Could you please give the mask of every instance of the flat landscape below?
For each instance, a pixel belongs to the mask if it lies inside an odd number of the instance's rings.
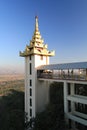
[[[24,130],[24,75],[17,74],[15,75],[9,74],[11,75],[7,74],[9,75],[0,75],[0,130]]]
[[[0,97],[4,95],[6,95],[11,91],[9,90],[14,90],[21,91],[19,90],[24,91],[24,75],[22,74],[17,74],[11,75],[13,74],[3,75],[5,74],[1,75],[0,76]]]
[[[5,74],[7,75],[3,74],[1,75],[0,76],[0,83],[7,81],[9,81],[20,80],[24,79],[24,75],[22,74]]]

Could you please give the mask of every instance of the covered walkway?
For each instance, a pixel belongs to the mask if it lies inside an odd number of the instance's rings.
[[[76,63],[72,63],[60,64],[44,65],[38,67],[37,70],[37,76],[38,80],[43,81],[50,81],[63,82],[64,86],[63,84],[64,92],[64,110],[66,122],[69,123],[69,120],[71,120],[71,126],[74,130],[75,128],[75,123],[79,123],[85,125],[83,126],[87,127],[87,114],[85,113],[84,113],[77,111],[76,107],[76,103],[77,105],[79,104],[83,105],[85,107],[87,104],[87,96],[85,96],[77,95],[75,91],[75,84],[81,84],[82,87],[84,83],[86,88],[87,86],[87,62],[78,62]]]
[[[43,65],[38,67],[37,70],[37,77],[40,78],[52,79],[69,80],[82,80],[87,81],[87,62],[78,62],[76,63],[71,63],[57,64]]]

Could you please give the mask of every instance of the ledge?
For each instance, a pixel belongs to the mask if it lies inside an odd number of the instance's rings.
[[[71,114],[73,113],[67,113],[66,116],[70,119],[84,125],[87,126],[87,120],[81,118],[74,115]]]
[[[77,95],[73,95],[71,96],[67,96],[67,100],[69,100],[75,102],[82,103],[83,104],[87,104],[87,97],[85,96]]]

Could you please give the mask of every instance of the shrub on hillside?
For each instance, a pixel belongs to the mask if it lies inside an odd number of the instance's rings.
[[[45,111],[41,113],[38,114],[35,119],[35,123],[34,128],[33,130],[59,130],[57,129],[61,130],[65,130],[67,129],[66,126],[64,119],[63,104],[63,84],[61,83],[57,83],[55,82],[51,84],[50,87],[50,102]]]

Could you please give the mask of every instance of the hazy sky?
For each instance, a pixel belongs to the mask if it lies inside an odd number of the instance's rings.
[[[0,66],[5,66],[18,67],[23,68],[24,64],[24,58],[19,57],[19,50],[23,51],[27,43],[28,45],[32,37],[34,31],[35,21],[35,15],[38,15],[39,19],[39,29],[44,40],[48,45],[49,50],[55,50],[56,54],[55,57],[51,58],[51,63],[55,63],[83,61],[87,61],[87,0],[0,0]]]

